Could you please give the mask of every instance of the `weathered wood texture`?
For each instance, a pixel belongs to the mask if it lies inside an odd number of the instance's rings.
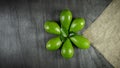
[[[66,8],[69,8],[73,13],[73,17],[84,17],[86,20],[86,28],[98,17],[111,1],[112,0],[51,0],[7,0],[5,1],[0,1],[0,68],[112,68],[112,67],[104,58],[99,52],[92,47],[91,47],[87,50],[81,50],[77,48],[75,48],[75,54],[73,58],[69,60],[66,60],[62,58],[60,54],[60,50],[53,52],[51,52],[45,49],[45,44],[50,38],[55,36],[56,35],[52,35],[45,32],[43,28],[44,22],[47,20],[54,20],[59,21],[59,15],[60,11]]]

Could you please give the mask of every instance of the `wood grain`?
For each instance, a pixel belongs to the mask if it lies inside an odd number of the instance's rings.
[[[66,60],[62,58],[60,54],[60,50],[53,52],[48,51],[45,47],[45,43],[51,38],[56,36],[54,35],[52,35],[45,32],[43,26],[45,21],[50,20],[54,20],[59,22],[59,15],[60,11],[66,8],[69,8],[73,13],[73,17],[84,17],[86,20],[86,26],[84,30],[83,31],[98,17],[109,3],[112,1],[110,0],[64,0],[51,0],[7,0],[5,1],[1,1],[0,4],[0,68],[113,68],[104,58],[97,50],[92,47],[91,47],[87,50],[81,50],[77,48],[75,48],[75,54],[73,58],[69,60]]]

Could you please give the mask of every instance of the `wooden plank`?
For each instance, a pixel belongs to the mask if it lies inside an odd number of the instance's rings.
[[[84,30],[83,31],[98,17],[109,3],[112,1],[110,0],[64,0],[58,0],[60,1],[52,0],[53,1],[47,0],[19,0],[15,1],[13,0],[10,0],[6,1],[0,2],[0,68],[112,68],[112,66],[105,60],[103,56],[101,56],[99,52],[92,47],[90,49],[86,50],[81,50],[77,48],[75,48],[75,54],[73,58],[69,60],[66,60],[62,58],[60,54],[60,50],[53,52],[51,52],[45,49],[45,43],[51,38],[55,36],[56,35],[52,35],[45,32],[43,26],[45,21],[50,20],[60,21],[59,20],[59,15],[60,11],[66,8],[69,8],[73,13],[73,17],[84,17],[86,20],[86,26]]]

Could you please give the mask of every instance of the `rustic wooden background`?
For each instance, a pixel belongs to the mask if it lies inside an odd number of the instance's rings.
[[[107,61],[104,58],[96,49],[91,46],[88,50],[81,50],[77,48],[75,48],[75,54],[73,58],[68,60],[66,60],[60,56],[60,50],[53,52],[51,52],[45,49],[45,44],[50,38],[55,36],[56,35],[52,35],[45,32],[43,28],[44,22],[47,20],[52,20],[59,21],[59,15],[60,11],[66,8],[69,8],[73,13],[73,17],[84,17],[86,20],[86,25],[84,30],[83,31],[96,19],[109,4],[112,1],[110,0],[51,0],[53,1],[49,0],[4,0],[0,1],[0,68],[113,68],[113,66]]]

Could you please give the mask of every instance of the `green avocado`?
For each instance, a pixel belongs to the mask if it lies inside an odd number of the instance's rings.
[[[64,58],[68,59],[73,57],[74,53],[74,50],[72,45],[69,39],[67,39],[64,43],[61,50],[61,54]]]
[[[75,35],[75,36],[70,37],[71,41],[79,48],[84,49],[88,49],[90,47],[90,43],[88,39],[84,37],[79,35]]]
[[[75,18],[71,24],[70,28],[70,32],[77,32],[83,28],[85,24],[85,20],[82,18],[76,18],[76,20]]]
[[[61,26],[65,28],[67,31],[69,28],[70,24],[72,20],[72,14],[70,10],[66,9],[67,10],[63,10],[60,14],[60,20]]]
[[[47,42],[46,47],[47,49],[53,51],[59,49],[62,44],[62,40],[61,42],[60,37],[56,37],[51,39]]]
[[[60,34],[60,28],[58,24],[56,22],[52,21],[47,21],[46,23],[45,21],[44,28],[46,31],[47,32],[53,34]]]

